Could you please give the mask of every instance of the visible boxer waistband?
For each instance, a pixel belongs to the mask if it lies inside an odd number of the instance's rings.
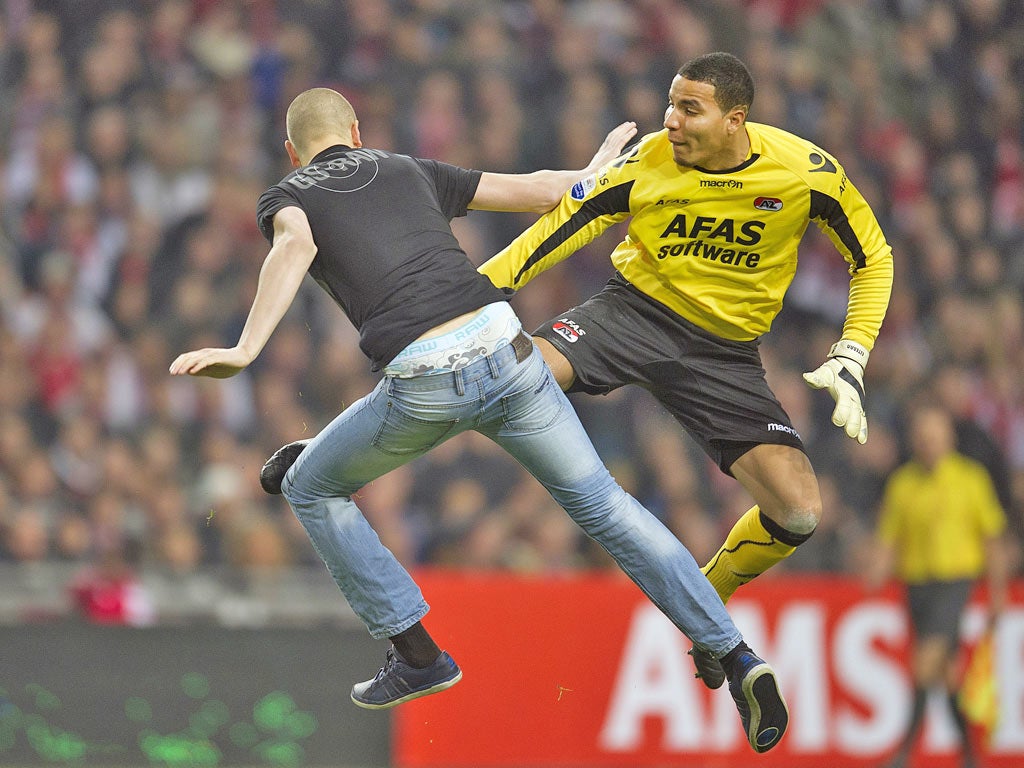
[[[506,345],[513,344],[520,362],[532,351],[532,341],[522,330],[520,320],[507,302],[501,301],[484,306],[461,326],[434,337],[418,339],[410,344],[382,369],[385,374],[402,378],[451,372],[462,368],[477,360],[488,356]]]

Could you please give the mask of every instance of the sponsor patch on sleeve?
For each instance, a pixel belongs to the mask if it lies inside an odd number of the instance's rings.
[[[582,200],[596,187],[596,177],[592,175],[573,185],[571,189],[570,196],[576,200]]]

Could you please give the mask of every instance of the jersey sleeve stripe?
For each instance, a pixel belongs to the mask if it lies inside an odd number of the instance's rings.
[[[811,189],[810,194],[810,219],[822,219],[833,231],[849,252],[854,266],[854,271],[861,269],[866,265],[866,256],[862,246],[841,205],[838,200],[822,192]]]
[[[634,180],[631,179],[602,192],[583,202],[580,208],[563,224],[559,227],[534,250],[516,274],[513,283],[518,284],[523,275],[548,255],[593,221],[601,217],[629,212],[629,199]]]

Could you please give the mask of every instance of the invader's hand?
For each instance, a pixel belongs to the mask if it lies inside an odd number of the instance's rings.
[[[176,358],[170,367],[169,372],[173,375],[183,375],[204,376],[214,378],[227,378],[235,375],[248,366],[252,361],[251,357],[244,351],[235,346],[231,348],[206,348],[185,353]]]
[[[636,122],[628,121],[620,124],[609,132],[588,166],[588,169],[595,172],[619,156],[626,145],[637,133]]]

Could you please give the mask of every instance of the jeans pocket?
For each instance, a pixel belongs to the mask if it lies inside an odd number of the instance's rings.
[[[540,377],[530,376],[519,382],[520,386],[517,390],[502,397],[501,403],[504,427],[511,432],[524,432],[539,431],[547,428],[561,415],[567,401],[555,382],[553,377],[544,366]]]
[[[386,453],[399,456],[426,452],[441,442],[452,433],[456,426],[460,422],[460,418],[438,419],[425,419],[406,412],[394,399],[386,402],[384,418],[372,441],[373,446]]]

